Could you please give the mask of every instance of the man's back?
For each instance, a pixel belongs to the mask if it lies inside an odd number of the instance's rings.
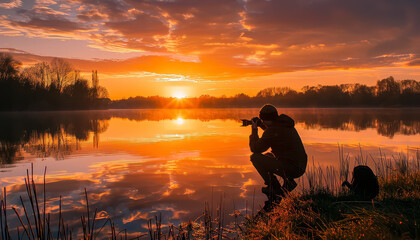
[[[307,156],[303,145],[301,139],[294,126],[294,120],[285,114],[281,114],[276,121],[273,121],[273,124],[266,129],[263,134],[261,138],[251,137],[250,142],[251,151],[255,153],[260,153],[265,151],[271,147],[273,153],[279,160],[279,158],[287,160],[292,161],[300,168],[305,169],[307,162]]]

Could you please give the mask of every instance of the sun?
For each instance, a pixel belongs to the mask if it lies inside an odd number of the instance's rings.
[[[171,95],[175,98],[180,99],[186,98],[186,94],[184,92],[178,91],[176,92],[175,92]]]

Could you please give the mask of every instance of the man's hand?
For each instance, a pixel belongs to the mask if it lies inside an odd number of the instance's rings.
[[[257,117],[256,117],[251,120],[252,122],[251,128],[252,130],[252,134],[258,134],[258,122],[259,118]]]

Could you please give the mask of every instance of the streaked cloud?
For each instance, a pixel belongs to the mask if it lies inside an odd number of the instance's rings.
[[[22,5],[22,1],[20,0],[11,0],[10,2],[0,3],[0,8],[10,9],[18,7]]]
[[[57,2],[53,0],[35,0],[35,4],[38,6],[44,6],[53,5],[57,4]]]

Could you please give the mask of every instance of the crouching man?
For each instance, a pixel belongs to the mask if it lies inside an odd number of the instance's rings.
[[[252,122],[252,131],[249,143],[250,149],[253,153],[251,156],[251,161],[254,166],[263,179],[266,186],[262,188],[262,192],[266,194],[269,199],[266,203],[265,209],[270,206],[274,199],[281,199],[285,192],[289,192],[296,188],[297,184],[294,179],[303,175],[306,169],[307,161],[307,156],[303,145],[299,135],[294,126],[294,120],[285,114],[278,115],[277,109],[272,105],[267,104],[260,109],[259,118],[254,118]],[[260,138],[258,134],[258,126],[265,130]],[[281,186],[275,174],[279,176],[283,179],[283,186]],[[272,152],[263,153],[269,149],[270,147]]]

